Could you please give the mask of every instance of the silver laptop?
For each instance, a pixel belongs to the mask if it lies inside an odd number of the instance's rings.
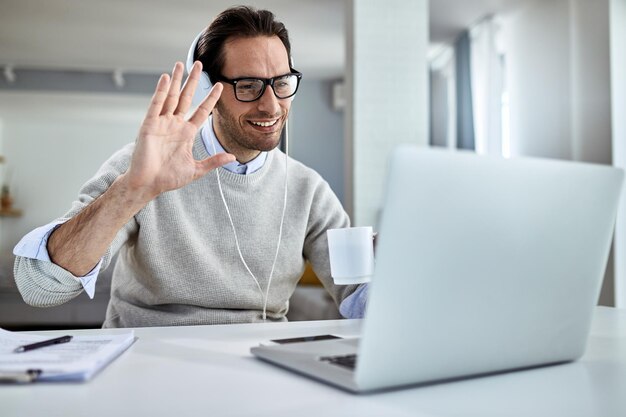
[[[368,306],[360,339],[339,339],[254,347],[250,351],[259,358],[354,392],[363,392],[495,373],[575,360],[583,354],[594,308],[598,298],[610,248],[623,176],[622,170],[605,166],[539,159],[500,159],[465,153],[401,146],[394,151],[390,162],[376,258],[376,270],[370,286]]]

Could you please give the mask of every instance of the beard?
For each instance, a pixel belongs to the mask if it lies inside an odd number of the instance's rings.
[[[256,113],[246,114],[245,116],[251,118],[280,118],[277,122],[277,128],[274,132],[267,133],[256,131],[251,126],[245,130],[241,123],[249,123],[246,121],[241,122],[232,113],[227,110],[223,103],[218,102],[215,108],[218,117],[215,121],[219,126],[223,137],[219,138],[222,145],[228,152],[235,152],[237,148],[248,151],[259,151],[264,152],[271,151],[279,145],[286,118],[287,118],[287,112],[280,114]]]

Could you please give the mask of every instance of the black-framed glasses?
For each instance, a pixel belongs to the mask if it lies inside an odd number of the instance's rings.
[[[267,79],[260,78],[246,77],[231,79],[221,76],[218,77],[218,81],[227,83],[232,85],[234,89],[236,99],[242,102],[251,102],[259,99],[264,93],[268,85],[271,87],[276,97],[280,99],[285,99],[295,95],[303,74],[297,71],[292,68],[290,73]]]

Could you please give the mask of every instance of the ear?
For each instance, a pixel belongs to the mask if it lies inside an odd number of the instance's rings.
[[[197,107],[208,94],[211,88],[212,88],[212,84],[208,76],[207,72],[203,70],[200,75],[200,78],[192,99],[192,106],[193,108]],[[188,52],[185,67],[188,76],[195,61],[194,58],[196,54],[196,50],[198,42],[201,37],[204,33],[203,29],[196,37],[192,43],[190,47]]]

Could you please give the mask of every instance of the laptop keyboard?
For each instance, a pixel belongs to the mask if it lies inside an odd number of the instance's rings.
[[[351,354],[347,355],[343,355],[331,356],[320,357],[319,360],[325,362],[343,367],[352,370],[354,370],[356,366],[357,356],[356,354]]]

